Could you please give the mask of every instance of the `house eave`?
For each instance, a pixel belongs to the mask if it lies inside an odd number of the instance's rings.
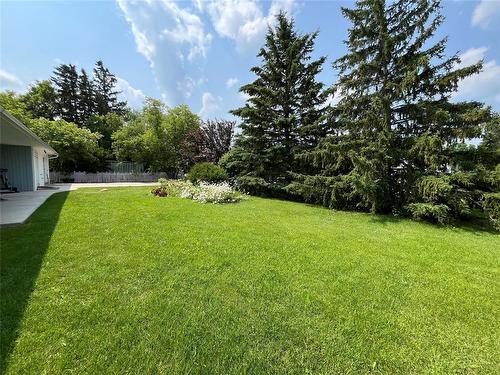
[[[52,147],[42,140],[19,120],[11,114],[0,105],[0,115],[5,116],[9,123],[16,128],[33,140],[36,145],[44,149],[49,157],[53,158],[57,158],[59,155]]]

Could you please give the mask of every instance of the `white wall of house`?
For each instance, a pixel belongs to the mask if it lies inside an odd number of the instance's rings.
[[[43,148],[36,147],[32,147],[32,152],[33,174],[33,184],[35,191],[37,187],[46,185],[50,183],[49,176],[49,158],[46,152]]]

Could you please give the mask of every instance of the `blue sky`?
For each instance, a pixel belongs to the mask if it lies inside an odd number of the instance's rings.
[[[161,98],[170,106],[184,102],[203,117],[230,117],[227,112],[243,104],[245,98],[237,92],[241,84],[250,82],[253,78],[248,68],[259,63],[255,56],[263,40],[267,26],[278,9],[285,9],[295,17],[298,29],[303,33],[320,29],[315,56],[325,55],[329,58],[319,78],[328,85],[335,81],[336,75],[330,63],[345,52],[343,42],[349,25],[340,13],[340,6],[352,6],[354,2],[346,1],[273,0],[264,2],[247,0],[203,1],[197,0],[176,1],[160,0],[138,1],[69,1],[0,1],[0,88],[23,92],[31,81],[49,78],[54,66],[62,62],[75,64],[90,71],[95,61],[101,59],[119,78],[121,89],[131,105],[138,108],[145,96]],[[448,53],[461,52],[464,64],[473,63],[482,58],[485,62],[485,69],[481,74],[464,81],[454,99],[471,99],[483,101],[500,111],[500,0],[455,1],[449,0],[442,3],[446,19],[437,36],[449,36]]]

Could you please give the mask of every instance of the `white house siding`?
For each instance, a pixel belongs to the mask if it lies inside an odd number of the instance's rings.
[[[42,186],[49,184],[49,165],[48,156],[44,149],[36,147],[32,147],[33,167],[33,186],[37,187]]]

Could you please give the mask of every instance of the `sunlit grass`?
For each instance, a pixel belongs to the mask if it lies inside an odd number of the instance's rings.
[[[204,204],[186,199],[152,197],[144,187],[103,191],[84,189],[54,196],[22,227],[2,230],[2,351],[7,373],[117,373],[165,373],[233,373],[403,373],[497,373],[499,369],[499,259],[500,237],[492,233],[462,229],[444,228],[386,217],[332,211],[299,203],[252,198],[237,204],[220,205]]]

